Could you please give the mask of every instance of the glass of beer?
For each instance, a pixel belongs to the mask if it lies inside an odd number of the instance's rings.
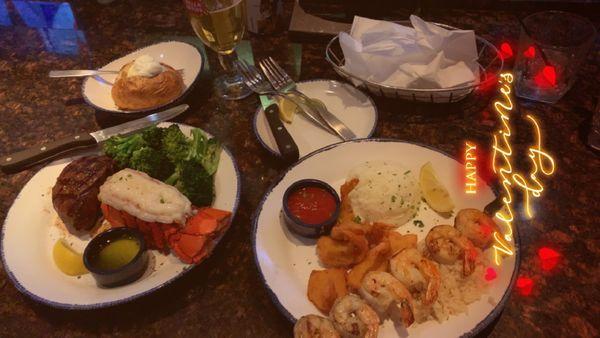
[[[245,30],[245,0],[183,0],[189,14],[191,23],[195,32],[205,45],[217,52],[221,65],[226,73],[215,78],[214,85],[217,94],[224,99],[233,100],[244,98],[251,94],[250,89],[245,85],[241,76],[236,72],[233,62],[236,58],[235,47],[242,38]]]

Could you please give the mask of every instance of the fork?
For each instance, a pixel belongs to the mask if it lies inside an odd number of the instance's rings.
[[[325,105],[316,104],[312,103],[312,99],[296,89],[296,84],[286,72],[276,63],[272,57],[269,57],[259,62],[261,68],[272,85],[275,90],[284,93],[292,93],[300,97],[307,102],[307,105],[317,112],[325,123],[341,138],[345,141],[357,138],[357,136],[341,121],[327,109]]]
[[[51,70],[49,73],[49,77],[53,78],[74,77],[82,77],[99,75],[106,74],[117,74],[120,72],[116,70]]]
[[[108,74],[117,74],[121,71],[117,70],[51,70],[49,73],[49,77],[52,78],[78,77],[83,77],[99,75]],[[183,69],[177,69],[176,71],[183,75]]]
[[[328,132],[332,133],[329,127],[316,116],[309,112],[310,108],[302,101],[290,95],[286,95],[273,89],[269,81],[265,80],[258,70],[253,66],[249,65],[245,60],[236,60],[234,63],[242,75],[245,81],[245,84],[254,92],[260,95],[268,95],[275,96],[292,101],[295,104],[300,107],[301,113],[308,119]]]
[[[275,141],[281,157],[287,162],[296,162],[299,158],[299,149],[293,138],[283,124],[280,118],[280,111],[276,101],[275,102],[273,94],[260,94],[259,97],[263,111],[272,135]],[[240,72],[244,82],[251,90],[257,93],[265,93],[269,90],[266,86],[270,86],[267,81],[262,81],[252,69],[246,64],[242,64],[234,60],[234,64]]]

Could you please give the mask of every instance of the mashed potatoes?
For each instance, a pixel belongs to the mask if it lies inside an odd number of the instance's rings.
[[[369,161],[351,170],[348,180],[356,178],[360,181],[348,196],[354,213],[363,221],[370,222],[380,222],[396,226],[401,226],[416,216],[421,202],[421,192],[415,174],[400,164],[389,161]]]

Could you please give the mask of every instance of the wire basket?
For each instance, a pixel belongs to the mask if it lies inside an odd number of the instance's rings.
[[[492,85],[503,68],[504,63],[497,48],[491,43],[480,36],[476,36],[476,42],[478,53],[479,78],[477,82],[471,84],[449,88],[439,89],[423,89],[396,87],[370,81],[359,77],[350,73],[343,67],[345,60],[339,41],[339,37],[335,36],[328,44],[326,48],[325,58],[333,67],[338,74],[359,88],[365,88],[375,95],[380,96],[421,102],[440,103],[447,103],[456,102],[462,100],[479,87]],[[433,23],[438,26],[450,30],[457,30],[458,28],[443,24],[437,23]],[[397,23],[406,26],[411,26],[409,21],[397,21]]]

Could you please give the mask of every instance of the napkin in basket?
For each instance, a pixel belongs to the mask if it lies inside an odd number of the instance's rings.
[[[424,21],[415,15],[411,15],[410,20],[414,28],[403,26],[392,22],[376,20],[355,16],[350,34],[340,31],[339,40],[345,59],[345,70],[358,77],[374,82],[395,87],[424,89],[449,88],[471,83],[479,78],[478,58],[474,32],[470,30],[448,30]]]

